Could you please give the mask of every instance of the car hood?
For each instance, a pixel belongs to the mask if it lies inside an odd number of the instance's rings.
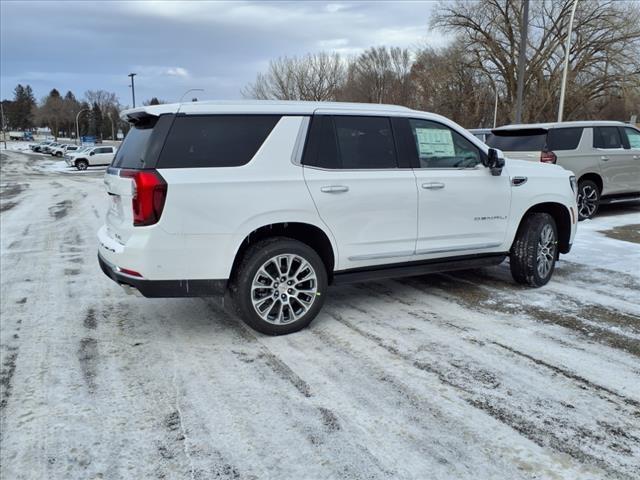
[[[510,175],[543,176],[547,177],[551,176],[568,177],[573,173],[565,169],[561,165],[522,160],[506,157],[505,162]]]

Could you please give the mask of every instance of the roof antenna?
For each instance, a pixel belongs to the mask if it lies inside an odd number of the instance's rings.
[[[188,93],[197,91],[202,92],[206,91],[203,89],[197,88],[193,88],[195,89],[190,89],[184,92],[179,101],[179,106],[177,111],[176,113],[177,115],[180,111],[183,101],[184,98]],[[193,101],[198,101],[195,98],[191,100]]]

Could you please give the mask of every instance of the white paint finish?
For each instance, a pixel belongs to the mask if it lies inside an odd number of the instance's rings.
[[[415,173],[418,186],[419,203],[418,214],[418,234],[416,250],[421,253],[441,253],[449,251],[459,254],[477,253],[481,250],[500,247],[504,241],[508,224],[511,199],[511,187],[509,175],[505,171],[499,176],[492,176],[488,168],[480,166],[472,169],[416,169]],[[439,189],[422,188],[423,184],[429,187],[433,183],[444,185]]]
[[[127,246],[121,257],[128,264],[119,263],[112,252],[104,254],[112,263],[139,271],[148,279],[217,279],[229,277],[234,259],[242,242],[253,230],[275,223],[305,223],[320,228],[331,242],[335,258],[335,270],[469,254],[508,251],[523,214],[536,202],[556,201],[564,205],[575,205],[568,172],[556,166],[527,162],[508,161],[501,176],[492,176],[484,166],[471,170],[415,170],[410,169],[335,171],[300,166],[294,164],[300,153],[302,131],[306,130],[308,117],[297,115],[283,116],[250,162],[241,167],[158,170],[168,184],[167,200],[159,224],[147,227],[133,227],[130,208],[131,180],[107,175],[107,182],[120,201],[114,200],[107,216],[107,229],[102,233]],[[217,112],[290,113],[294,111],[316,111],[334,114],[403,116],[433,120],[452,128],[486,153],[488,147],[470,133],[444,117],[390,106],[263,102],[243,104],[231,103],[188,105],[190,113]],[[518,187],[511,200],[510,176],[528,176],[528,184]],[[143,107],[155,114],[171,106]],[[423,189],[422,183],[445,185],[441,188]],[[477,217],[498,217],[488,220],[476,220]]]
[[[370,260],[388,259],[384,263],[397,262],[399,257],[411,255],[415,248],[417,201],[415,178],[411,170],[328,170],[304,167],[304,176],[321,218],[332,233],[340,247],[341,256],[338,265],[339,270],[366,265],[359,258]],[[335,191],[341,187],[348,191]],[[322,191],[328,187],[334,191]]]

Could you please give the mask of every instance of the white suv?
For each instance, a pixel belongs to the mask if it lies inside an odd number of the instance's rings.
[[[109,165],[113,160],[117,150],[115,146],[97,146],[95,147],[90,147],[73,152],[69,155],[65,155],[64,159],[69,166],[74,166],[79,170],[85,170],[90,166]]]
[[[575,121],[555,123],[511,125],[495,128],[485,141],[491,147],[501,149],[508,158],[557,164],[573,172],[578,181],[578,211],[579,221],[593,217],[601,204],[640,199],[640,130],[631,125],[613,121]]]
[[[133,125],[104,178],[110,201],[105,225],[99,230],[99,261],[104,273],[128,290],[136,289],[146,297],[210,296],[229,292],[243,321],[266,334],[287,334],[307,326],[320,310],[330,284],[496,265],[508,257],[516,282],[540,287],[550,280],[558,254],[570,251],[577,224],[575,177],[559,166],[507,160],[455,123],[440,116],[393,106],[358,104],[289,102],[253,102],[231,103],[200,102],[185,104],[149,106],[123,112],[123,118]]]

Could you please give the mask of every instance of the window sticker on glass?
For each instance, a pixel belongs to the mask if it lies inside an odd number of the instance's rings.
[[[416,133],[420,157],[444,157],[455,156],[454,146],[451,131],[448,129],[438,129],[416,128]]]

